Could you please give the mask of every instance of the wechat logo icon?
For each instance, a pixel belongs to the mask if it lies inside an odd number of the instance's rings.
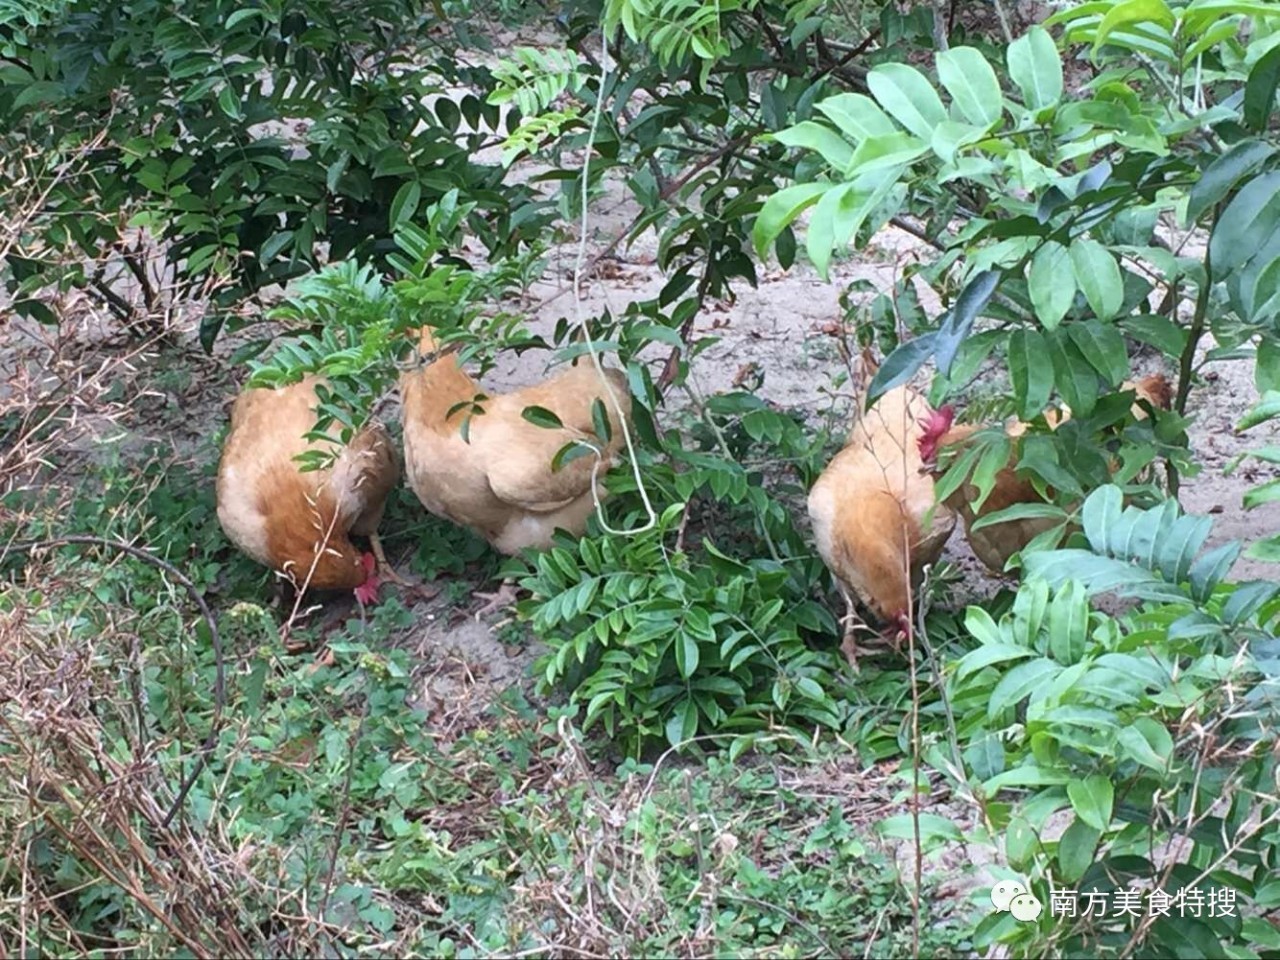
[[[1043,910],[1041,902],[1028,892],[1027,887],[1019,881],[1011,880],[1002,880],[992,888],[990,896],[993,905],[998,912],[1009,912],[1018,922],[1032,922],[1038,919]]]

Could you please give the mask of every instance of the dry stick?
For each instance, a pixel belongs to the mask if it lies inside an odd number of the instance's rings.
[[[880,38],[880,28],[875,28],[861,41],[848,49],[838,61],[834,61],[820,71],[814,78],[815,83],[829,74],[841,72],[853,59],[863,54]],[[819,32],[815,37],[824,47],[828,45],[828,40]]]
[[[914,596],[911,589],[910,560],[911,547],[908,532],[904,524],[903,535],[907,582],[907,637],[910,683],[912,694],[911,730],[913,761],[913,773],[911,812],[915,845],[914,870],[914,886],[912,906],[912,951],[915,956],[920,956],[920,916],[923,854],[920,821],[920,776],[921,748],[919,718],[920,704],[916,661]],[[907,462],[905,455],[902,459],[905,489]],[[903,427],[903,437],[910,442],[905,421]],[[909,417],[909,411],[904,405],[904,421]]]
[[[73,163],[78,160],[84,160],[88,154],[96,150],[106,138],[115,109],[114,103],[102,128],[94,139],[84,146],[75,154],[67,159],[58,167],[49,183],[27,210],[17,218],[17,222],[11,225],[0,251],[0,260],[4,260],[20,239],[24,228],[44,205],[52,191],[66,176]]]
[[[208,958],[212,956],[197,942],[190,937],[168,917],[168,913],[160,908],[145,891],[126,881],[125,877],[115,875],[100,858],[55,818],[45,813],[44,820],[82,855],[97,867],[101,875],[132,896],[146,911],[152,915],[177,939],[188,947],[197,957]]]
[[[934,0],[933,7],[934,18],[933,35],[935,50],[939,52],[946,52],[949,48],[949,35],[951,24],[951,16],[944,17],[943,13],[944,5],[944,0]],[[954,2],[951,9],[954,14]]]
[[[132,329],[135,319],[135,312],[132,306],[114,291],[110,287],[103,278],[106,263],[102,263],[90,279],[91,293],[115,313],[118,318]]]
[[[162,570],[180,584],[196,604],[209,630],[215,657],[214,711],[209,734],[197,752],[195,765],[183,781],[168,811],[161,822],[161,828],[168,828],[205,765],[220,732],[226,699],[224,651],[215,619],[203,596],[190,579],[173,565],[133,545],[116,540],[86,535],[68,535],[44,540],[17,542],[8,545],[7,549],[22,552],[65,545],[91,545],[117,550]]]

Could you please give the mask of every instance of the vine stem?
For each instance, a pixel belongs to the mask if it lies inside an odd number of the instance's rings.
[[[603,110],[605,81],[609,65],[608,38],[602,26],[600,61],[601,77],[584,151],[581,175],[581,213],[578,248],[575,260],[572,285],[575,320],[603,389],[611,401],[622,432],[634,478],[647,518],[642,525],[623,530],[613,528],[605,517],[597,484],[597,474],[603,462],[601,454],[597,451],[591,479],[591,490],[597,517],[603,530],[609,534],[629,536],[641,534],[656,527],[658,519],[641,472],[629,424],[613,386],[605,375],[600,357],[583,314],[581,288],[590,220],[590,162]]]

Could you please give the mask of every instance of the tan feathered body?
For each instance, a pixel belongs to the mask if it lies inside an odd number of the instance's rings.
[[[978,496],[977,486],[968,480],[946,498],[946,504],[961,516],[969,543],[974,553],[992,572],[1003,573],[1010,559],[1025,548],[1035,537],[1059,524],[1060,520],[1053,518],[1028,518],[1011,520],[974,530],[973,525],[980,518],[1018,504],[1043,502],[1032,483],[1018,476],[1014,468],[1021,457],[1015,441],[1027,431],[1027,424],[1015,419],[1006,424],[1006,432],[1015,445],[1008,464],[997,473],[993,489],[979,511],[974,509]],[[1155,408],[1169,409],[1172,396],[1170,384],[1162,374],[1155,374],[1122,384],[1121,390],[1134,390],[1138,399],[1145,400]],[[962,443],[985,425],[979,424],[956,425],[938,440],[938,448]],[[1064,404],[1059,410],[1046,410],[1046,419],[1053,430],[1071,417],[1071,410]],[[1136,401],[1131,410],[1135,419],[1146,419],[1146,412]]]
[[[386,428],[375,420],[358,432],[329,469],[301,473],[292,457],[305,451],[326,446],[302,438],[315,426],[318,378],[310,377],[279,389],[257,388],[243,390],[231,409],[231,428],[224,446],[217,475],[217,511],[220,524],[230,540],[255,560],[290,576],[297,584],[322,589],[353,589],[364,584],[368,576],[363,554],[350,541],[350,535],[375,535],[389,494],[399,480],[400,464]]]
[[[909,610],[909,596],[924,566],[937,560],[956,521],[947,507],[935,504],[933,478],[923,472],[919,442],[932,411],[924,397],[906,385],[891,389],[856,422],[842,451],[835,456],[809,492],[808,509],[820,555],[845,589],[851,591],[883,621],[895,622]]]
[[[629,420],[632,400],[623,373],[606,368],[612,399],[591,363],[570,367],[539,384],[479,401],[484,413],[473,412],[469,403],[485,391],[462,369],[451,351],[401,376],[406,474],[409,485],[429,511],[477,531],[502,553],[514,554],[525,548],[547,548],[557,527],[580,536],[595,506],[591,483],[596,457],[590,454],[565,462],[558,472],[551,469],[556,453],[573,439],[584,439],[602,449],[603,460],[596,472],[598,496],[604,498],[603,475],[614,463],[624,441],[615,401]],[[523,418],[522,411],[533,405],[556,413],[563,428],[543,428]],[[595,436],[592,409],[595,399],[603,400],[611,428],[610,440],[603,443]],[[436,341],[424,330],[420,350],[434,353]],[[470,416],[466,440],[462,434],[462,424]]]

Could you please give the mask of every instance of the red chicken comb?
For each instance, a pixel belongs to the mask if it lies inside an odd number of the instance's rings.
[[[955,415],[954,407],[950,404],[946,404],[931,412],[922,423],[923,434],[921,438],[921,443],[934,443],[953,426]]]
[[[935,440],[952,427],[955,415],[955,408],[950,404],[946,404],[934,411],[925,419],[924,426],[925,436]]]
[[[922,433],[918,441],[918,445],[922,458],[927,464],[933,462],[937,455],[938,441],[953,425],[955,414],[954,406],[946,404],[930,413],[921,424]]]

